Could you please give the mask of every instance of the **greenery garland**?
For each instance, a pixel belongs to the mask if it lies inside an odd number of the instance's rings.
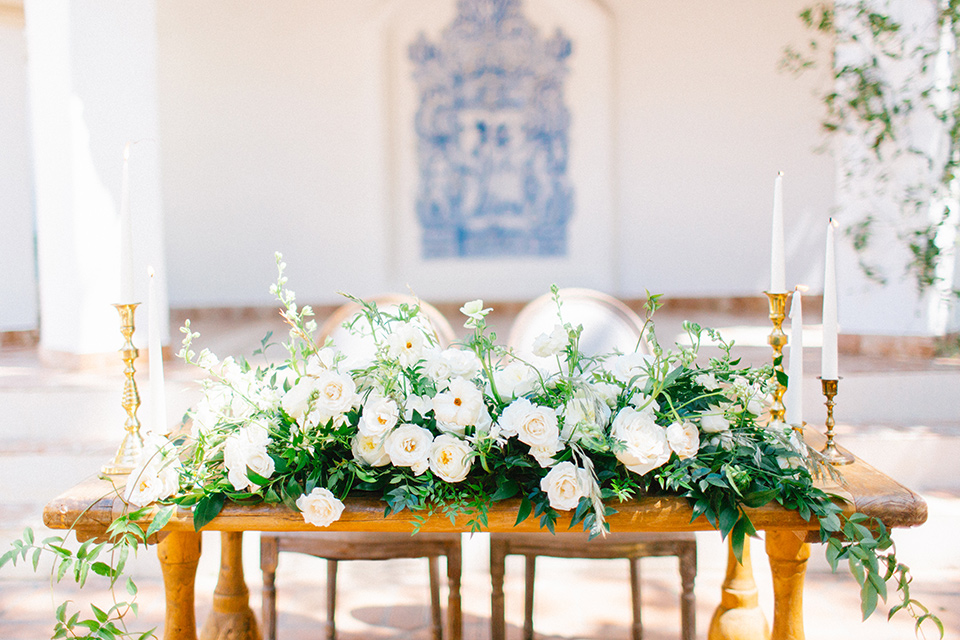
[[[60,536],[38,542],[29,528],[0,559],[0,565],[30,560],[35,571],[44,552],[54,556],[50,576],[58,582],[69,576],[82,586],[91,571],[110,580],[112,606],[91,608],[92,618],[70,610],[68,601],[56,607],[53,638],[150,638],[154,632],[128,632],[125,618],[136,611],[136,585],[124,576],[127,560],[182,507],[191,509],[197,531],[216,517],[226,503],[283,503],[319,527],[337,520],[349,496],[380,496],[387,514],[408,510],[421,520],[436,514],[467,519],[471,530],[484,530],[488,508],[495,502],[519,497],[518,524],[531,516],[552,533],[563,511],[592,535],[604,535],[617,503],[644,495],[681,495],[726,538],[740,559],[745,539],[757,533],[745,509],[777,503],[817,522],[832,568],[845,559],[860,587],[863,618],[871,616],[893,580],[901,600],[889,613],[905,610],[915,618],[917,631],[928,621],[943,635],[942,623],[909,593],[910,570],[898,561],[889,531],[879,520],[857,513],[847,518],[832,498],[814,485],[815,475],[830,472],[785,423],[767,424],[773,369],[744,367],[716,331],[685,323],[690,345],[668,350],[657,342],[651,320],[660,300],[650,295],[642,339],[628,353],[584,354],[579,346],[583,328],[562,321],[562,301],[553,288],[559,323],[533,343],[537,364],[498,344],[484,321],[488,311],[479,300],[464,305],[465,326],[473,331],[462,344],[443,350],[416,304],[386,309],[355,299],[362,311],[351,326],[377,345],[370,357],[360,362],[329,344],[317,346],[311,308],[298,306],[287,286],[283,263],[278,253],[279,281],[274,287],[290,330],[283,362],[269,361],[265,354],[274,344],[269,333],[255,354],[260,364],[193,351],[197,335],[186,323],[181,358],[208,371],[203,397],[180,434],[172,438],[148,437],[144,460],[129,478],[123,498],[139,510],[117,518],[107,533],[108,542],[82,544],[74,552]],[[703,363],[697,355],[705,336],[720,346],[720,355]],[[157,501],[162,505],[146,531],[137,523]],[[130,598],[114,595],[114,585],[123,585]]]

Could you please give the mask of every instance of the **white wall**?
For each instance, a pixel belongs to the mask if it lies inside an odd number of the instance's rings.
[[[26,59],[27,55],[23,29],[22,13],[18,17],[12,9],[0,12],[0,124],[0,226],[0,325],[0,331],[19,331],[36,329],[38,325],[36,274],[34,248],[34,216],[31,183],[30,159],[26,101],[27,87]]]
[[[268,304],[274,249],[285,253],[293,286],[303,300],[334,301],[337,289],[371,295],[405,282],[428,289],[430,298],[456,300],[491,291],[482,278],[430,277],[418,282],[416,268],[389,259],[397,213],[390,191],[389,125],[396,116],[398,90],[382,57],[396,54],[381,35],[385,15],[403,2],[296,0],[277,7],[252,0],[180,0],[158,3],[160,62],[160,118],[163,141],[164,196],[172,306]],[[578,269],[588,276],[600,264],[618,255],[609,288],[622,296],[641,296],[645,288],[674,295],[758,295],[767,284],[773,183],[777,170],[784,170],[789,281],[820,287],[821,227],[833,199],[834,170],[830,158],[814,154],[819,106],[811,93],[816,76],[798,80],[775,70],[783,47],[804,37],[796,16],[804,0],[664,3],[651,0],[571,0],[568,4],[605,16],[613,31],[609,69],[589,71],[610,74],[615,107],[598,129],[607,129],[615,181],[608,213],[618,226],[594,252],[577,256],[578,264],[565,277],[575,280]],[[510,286],[500,273],[506,298],[529,295],[523,287]],[[590,140],[573,138],[572,155],[589,146]],[[578,175],[576,189],[589,190],[589,173]],[[527,16],[542,16],[533,0],[527,0]],[[454,0],[432,0],[437,3],[452,15]],[[509,280],[523,281],[528,270],[520,267]]]

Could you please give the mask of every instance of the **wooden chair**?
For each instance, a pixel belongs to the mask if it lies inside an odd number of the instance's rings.
[[[695,636],[695,607],[694,584],[696,573],[696,541],[693,533],[615,533],[589,540],[587,534],[566,532],[554,535],[549,533],[491,533],[490,564],[492,589],[491,610],[491,639],[505,639],[505,619],[503,585],[506,555],[522,555],[526,559],[523,640],[532,640],[535,563],[537,556],[598,559],[625,558],[629,560],[633,615],[632,636],[634,640],[642,639],[641,606],[640,557],[673,556],[678,557],[681,580],[681,639],[693,640]],[[584,326],[580,345],[583,353],[604,353],[616,347],[625,353],[633,351],[640,337],[643,320],[620,301],[599,292],[583,289],[562,289],[560,293],[564,321]],[[539,334],[550,331],[557,322],[556,307],[549,293],[531,302],[518,314],[508,338],[508,344],[526,359],[538,360],[531,353],[532,342]],[[645,343],[640,341],[640,350],[650,352]],[[543,360],[544,365],[556,364]]]
[[[448,588],[447,619],[449,640],[460,640],[462,633],[460,591],[461,567],[461,538],[459,533],[408,533],[263,532],[261,536],[261,569],[263,573],[263,626],[266,640],[276,640],[276,597],[275,578],[279,553],[284,551],[302,553],[327,560],[327,640],[336,639],[335,617],[337,568],[340,560],[384,560],[398,558],[428,558],[431,599],[432,637],[436,640],[443,638],[440,596],[438,557],[446,556]],[[338,346],[361,358],[374,353],[372,345],[346,331],[341,325],[359,312],[358,304],[350,303],[338,309],[321,327],[318,333],[321,344],[329,335]],[[448,322],[436,308],[421,302],[421,313],[443,347],[451,342],[454,334]],[[375,299],[380,308],[416,302],[412,297],[393,295]]]

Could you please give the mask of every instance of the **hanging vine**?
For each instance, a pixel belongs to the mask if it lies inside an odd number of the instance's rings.
[[[893,274],[889,272],[890,257],[879,237],[895,237],[903,251],[904,273],[912,278],[920,294],[933,287],[960,297],[949,272],[960,225],[960,206],[958,202],[957,168],[960,163],[960,78],[957,47],[960,24],[960,0],[924,0],[892,2],[888,0],[841,0],[814,3],[798,15],[811,37],[802,47],[787,47],[780,66],[797,74],[829,62],[833,83],[821,96],[824,107],[823,130],[834,139],[844,164],[840,187],[852,196],[843,211],[844,231],[859,257],[863,272],[872,280],[885,285]]]

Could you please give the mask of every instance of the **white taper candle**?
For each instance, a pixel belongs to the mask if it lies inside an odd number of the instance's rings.
[[[823,306],[822,319],[823,331],[822,348],[821,379],[834,380],[839,379],[838,370],[838,351],[837,346],[838,324],[835,255],[835,221],[831,218],[828,224],[827,229],[825,256],[825,270],[823,294]]]
[[[789,341],[789,359],[788,384],[785,399],[785,423],[793,425],[802,425],[803,369],[803,343],[802,292],[803,288],[797,287],[794,292],[790,311],[791,325],[791,331]]]
[[[784,228],[782,198],[782,181],[783,173],[779,172],[775,181],[774,203],[772,221],[771,254],[771,266],[770,293],[781,293],[786,292],[785,275],[785,261]]]
[[[120,221],[120,304],[130,304],[136,302],[134,298],[133,257],[132,248],[132,227],[129,200],[129,160],[131,143],[127,143],[124,149],[119,215]]]

